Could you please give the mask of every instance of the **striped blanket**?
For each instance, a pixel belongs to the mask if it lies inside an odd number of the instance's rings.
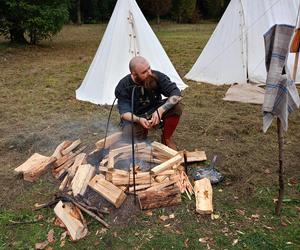
[[[294,29],[294,26],[284,25],[275,25],[264,35],[265,47],[265,61],[267,72],[266,88],[263,107],[263,131],[266,132],[273,120],[274,116],[278,117],[281,121],[284,130],[287,131],[288,125],[288,114],[298,108],[300,103],[298,92],[294,83],[291,79],[289,72],[285,67],[289,50],[289,46]]]

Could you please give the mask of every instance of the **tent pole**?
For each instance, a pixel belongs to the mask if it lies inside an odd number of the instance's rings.
[[[278,199],[276,203],[275,212],[276,215],[280,215],[281,211],[282,204],[284,195],[284,158],[283,153],[284,155],[283,148],[284,140],[282,123],[281,122],[279,118],[277,118],[277,132],[278,136],[279,154],[279,168],[278,172],[279,180],[279,188]]]
[[[293,71],[292,80],[295,81],[296,81],[296,75],[298,66],[299,56],[299,52],[296,52],[294,62]]]

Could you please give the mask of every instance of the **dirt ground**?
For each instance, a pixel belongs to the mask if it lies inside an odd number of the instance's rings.
[[[22,163],[35,152],[50,155],[61,141],[68,139],[73,140],[80,138],[91,150],[95,142],[103,137],[109,110],[108,106],[99,106],[75,100],[75,91],[83,79],[93,57],[106,25],[84,25],[80,26],[66,26],[60,34],[51,41],[45,41],[40,46],[12,47],[2,39],[0,43],[0,87],[0,187],[0,208],[15,211],[19,209],[29,209],[37,202],[44,202],[50,200],[57,189],[58,183],[49,174],[42,177],[34,183],[27,183],[14,174],[13,169]],[[265,135],[262,131],[262,117],[261,106],[257,105],[226,102],[222,100],[229,86],[215,86],[207,84],[197,84],[191,81],[185,81],[190,86],[183,93],[184,112],[175,136],[175,141],[180,149],[192,150],[196,149],[205,150],[210,161],[214,154],[218,155],[217,167],[226,177],[222,187],[227,192],[226,201],[216,195],[216,210],[229,202],[236,203],[234,197],[239,197],[241,203],[248,203],[256,197],[258,190],[271,187],[273,196],[277,186],[278,152],[276,125],[275,121]],[[165,24],[155,31],[174,65],[182,77],[187,73],[200,53],[212,32],[216,24],[188,25],[177,26]],[[299,187],[300,173],[300,111],[295,111],[289,118],[289,129],[285,136],[285,152],[286,182],[295,187]],[[110,131],[118,130],[119,116],[114,108]],[[299,200],[299,188],[289,188],[285,196]],[[158,141],[160,137],[159,131],[153,131],[149,137]]]

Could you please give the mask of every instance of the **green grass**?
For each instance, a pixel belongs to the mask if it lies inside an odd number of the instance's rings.
[[[275,122],[266,134],[261,132],[262,122],[261,107],[257,105],[224,102],[222,99],[229,86],[216,86],[186,81],[189,86],[184,92],[184,100],[185,110],[175,136],[175,140],[181,149],[193,150],[197,148],[206,151],[209,161],[215,153],[219,156],[217,167],[226,177],[224,182],[214,187],[214,207],[219,219],[196,215],[194,200],[190,201],[184,195],[182,204],[176,207],[156,209],[150,217],[143,212],[139,215],[130,217],[130,223],[116,224],[111,217],[106,218],[112,226],[111,230],[101,231],[102,227],[94,220],[88,217],[89,236],[75,243],[67,240],[64,249],[183,249],[187,247],[191,249],[207,249],[207,244],[213,249],[300,249],[299,215],[300,171],[299,167],[300,157],[300,112],[293,113],[289,119],[289,129],[285,136],[285,162],[287,183],[292,177],[295,181],[287,185],[281,220],[275,216],[273,199],[277,197],[277,140]],[[90,146],[99,139],[103,138],[106,119],[109,111],[109,106],[100,107],[75,100],[75,91],[83,79],[96,51],[106,26],[102,25],[88,25],[76,26],[68,25],[51,41],[44,41],[40,46],[11,46],[5,39],[0,39],[0,87],[0,177],[2,190],[0,194],[0,249],[34,249],[35,243],[44,241],[50,229],[54,228],[56,241],[50,246],[59,250],[61,229],[53,224],[54,213],[52,209],[46,209],[35,212],[31,210],[35,202],[42,203],[51,200],[58,187],[59,183],[48,174],[33,183],[27,183],[14,175],[13,169],[35,152],[50,155],[58,144],[63,140],[80,138]],[[182,77],[187,73],[201,52],[215,27],[215,23],[203,23],[195,25],[178,25],[164,22],[159,29],[154,24],[153,28],[174,65]],[[9,221],[33,221],[41,214],[45,218],[37,223],[14,225]],[[119,120],[118,113],[113,111],[112,130],[117,128]],[[175,213],[175,218],[162,222],[158,216]],[[159,139],[159,134],[154,131],[151,135],[153,139]],[[244,216],[237,213],[236,209],[246,211]],[[251,216],[257,214],[259,218],[255,221]],[[206,243],[199,242],[199,238],[206,239]],[[271,173],[265,174],[267,168]]]

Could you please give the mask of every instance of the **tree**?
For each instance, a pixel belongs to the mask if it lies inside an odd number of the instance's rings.
[[[0,34],[10,38],[11,42],[36,44],[41,40],[50,38],[61,30],[62,26],[68,19],[69,14],[68,13],[69,0],[37,0],[33,1],[29,0],[0,0],[0,5],[1,9],[0,16]],[[28,37],[29,41],[25,38]]]
[[[204,18],[209,19],[219,19],[222,15],[224,12],[230,1],[231,0],[198,0],[198,7],[203,14]]]
[[[142,0],[138,2],[140,3],[139,4],[143,10],[147,10],[150,14],[155,15],[157,24],[159,25],[160,23],[160,17],[166,14],[170,11],[172,4],[172,0],[163,0],[165,1],[157,0]]]
[[[196,0],[173,0],[172,3],[172,16],[178,23],[187,22],[192,22],[194,16],[197,11],[196,6]]]

